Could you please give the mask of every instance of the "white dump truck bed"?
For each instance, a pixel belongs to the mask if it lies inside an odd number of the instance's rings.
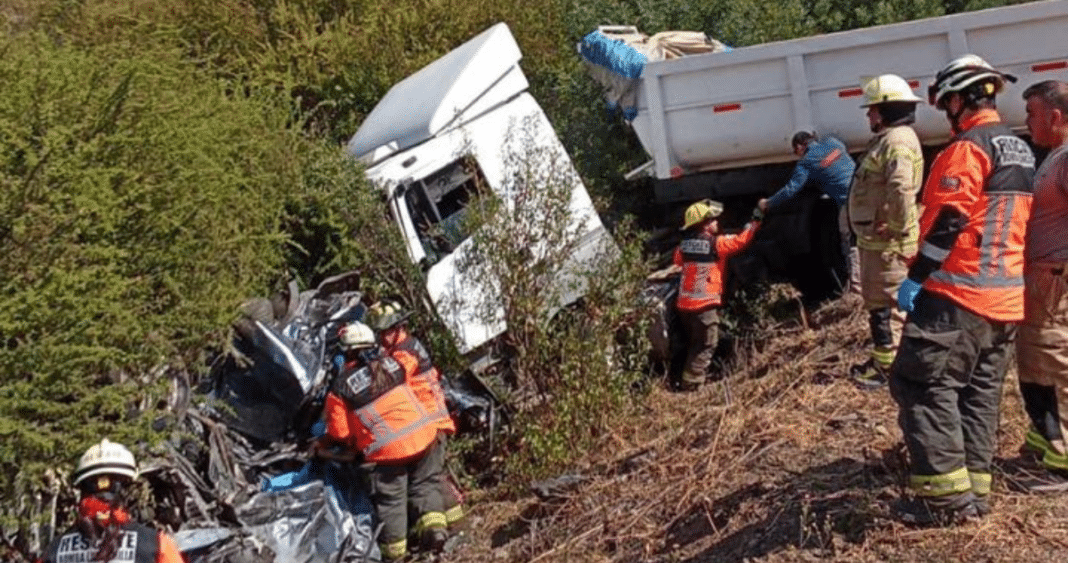
[[[1068,80],[1068,0],[1052,0],[848,31],[647,63],[644,69],[633,128],[655,164],[655,176],[659,179],[676,178],[698,172],[790,161],[789,139],[796,130],[811,130],[840,137],[852,151],[862,150],[871,134],[861,104],[860,84],[867,78],[890,72],[904,77],[922,99],[938,70],[954,58],[971,52],[982,57],[999,70],[1019,77],[998,99],[1000,113],[1009,125],[1023,132],[1025,113],[1021,93],[1026,86],[1047,79]],[[925,104],[919,105],[915,127],[925,145],[939,144],[951,136],[944,114]]]

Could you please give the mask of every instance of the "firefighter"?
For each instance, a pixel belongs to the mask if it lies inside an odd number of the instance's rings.
[[[407,320],[410,315],[396,301],[382,301],[371,306],[368,320],[380,334],[380,342],[385,352],[403,365],[419,396],[428,409],[443,409],[446,415],[439,418],[439,439],[442,449],[446,449],[448,435],[456,434],[456,426],[446,408],[441,373],[434,365],[424,345],[408,331]],[[461,493],[456,485],[448,480],[448,471],[442,471],[442,493],[447,523],[450,529],[457,527],[464,516]]]
[[[866,361],[851,367],[850,376],[857,385],[868,390],[886,386],[888,369],[893,361],[905,315],[895,311],[897,289],[906,275],[907,263],[917,252],[918,222],[917,195],[921,185],[924,165],[920,142],[911,125],[915,120],[916,105],[921,101],[905,80],[896,75],[885,74],[867,81],[862,88],[870,129],[874,134],[857,166],[848,200],[848,213],[852,229],[856,233],[859,255],[863,304],[869,315],[872,348]]]
[[[718,340],[718,320],[717,308],[722,304],[723,276],[728,258],[744,249],[753,238],[762,216],[759,206],[754,212],[754,221],[748,224],[742,232],[736,235],[721,235],[717,218],[723,211],[722,203],[710,200],[694,202],[686,209],[682,229],[686,234],[674,253],[674,264],[682,270],[676,307],[688,335],[688,344],[686,365],[678,386],[680,391],[693,391],[699,388],[705,380]]]
[[[1027,226],[1024,277],[1025,281],[1024,320],[1020,327],[1016,345],[1019,384],[1026,411],[1033,423],[1025,438],[1025,447],[1038,455],[1041,464],[1047,471],[1024,483],[1031,490],[1064,489],[1068,484],[1068,444],[1068,323],[1068,239],[1064,238],[1068,230],[1068,83],[1050,80],[1032,85],[1023,92],[1027,113],[1026,122],[1034,144],[1051,150],[1035,174],[1033,211]]]
[[[137,477],[138,473],[134,456],[126,447],[105,438],[92,446],[82,455],[73,476],[74,484],[80,494],[76,524],[53,542],[39,561],[43,563],[57,563],[67,561],[104,561],[130,563],[182,563],[184,559],[171,535],[133,522],[126,508],[124,494]]]
[[[758,205],[761,212],[767,213],[789,201],[811,180],[829,197],[833,199],[839,210],[838,223],[842,253],[849,270],[847,280],[842,280],[849,290],[859,293],[859,257],[852,245],[852,235],[846,211],[846,204],[856,165],[841,140],[831,136],[819,137],[815,131],[797,131],[792,138],[790,146],[799,159],[787,183],[769,198],[759,200]]]
[[[1028,145],[1003,124],[995,107],[995,96],[1016,78],[1000,72],[976,55],[965,55],[950,62],[936,76],[928,91],[930,103],[944,113],[955,135],[933,162],[923,193],[923,211],[920,221],[920,249],[897,293],[898,306],[908,314],[899,351],[891,369],[890,392],[899,406],[899,422],[910,459],[909,493],[893,509],[904,522],[919,525],[948,525],[984,515],[990,511],[991,472],[1002,387],[1018,322],[1023,319],[1024,285],[1024,236],[1031,209],[1035,159]]]
[[[438,551],[443,547],[447,537],[441,490],[443,447],[438,438],[441,416],[448,416],[443,407],[428,409],[421,399],[415,385],[407,377],[405,366],[389,355],[376,353],[377,345],[373,331],[364,323],[354,322],[342,328],[339,335],[340,344],[350,358],[327,394],[324,409],[327,433],[312,445],[315,453],[338,444],[347,445],[361,462],[371,463],[371,497],[381,528],[379,544],[384,560],[398,560],[407,556],[409,526],[408,505],[412,505],[419,516],[411,529],[425,551]]]

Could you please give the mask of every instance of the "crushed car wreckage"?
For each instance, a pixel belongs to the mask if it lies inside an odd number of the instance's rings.
[[[152,499],[141,516],[171,529],[179,548],[191,563],[280,563],[373,562],[381,560],[365,468],[355,464],[309,455],[304,445],[323,429],[320,416],[325,395],[333,380],[332,360],[339,347],[337,335],[341,325],[364,318],[368,305],[358,288],[359,274],[350,272],[323,280],[315,289],[300,292],[294,282],[273,298],[246,301],[235,327],[232,347],[215,362],[209,375],[197,387],[200,401],[190,401],[188,392],[174,409],[178,431],[153,454],[143,455],[140,472]],[[448,408],[463,430],[489,432],[493,412],[498,408],[491,393],[477,393],[443,375]]]

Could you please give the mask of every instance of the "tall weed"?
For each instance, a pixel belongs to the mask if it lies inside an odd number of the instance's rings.
[[[480,197],[470,206],[469,219],[476,228],[472,250],[460,267],[483,287],[493,288],[493,297],[482,312],[487,323],[502,313],[509,329],[502,340],[509,359],[507,399],[518,412],[506,473],[509,485],[522,486],[529,478],[543,476],[575,462],[575,451],[595,447],[604,440],[609,419],[626,414],[632,405],[631,388],[643,374],[642,361],[646,348],[637,298],[645,268],[633,237],[601,241],[591,247],[589,229],[595,219],[577,212],[584,199],[576,190],[581,183],[564,152],[540,142],[539,123],[530,120],[514,124],[505,158],[506,182],[491,196]]]

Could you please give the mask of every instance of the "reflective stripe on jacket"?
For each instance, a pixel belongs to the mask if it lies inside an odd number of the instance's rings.
[[[1024,240],[1032,203],[1032,186],[1035,159],[1028,145],[1002,124],[996,110],[982,110],[961,124],[963,131],[936,158],[924,191],[924,213],[921,219],[921,232],[924,239],[931,230],[942,208],[951,205],[964,215],[967,221],[952,248],[947,251],[923,242],[919,252],[943,264],[925,280],[924,288],[940,294],[981,316],[995,321],[1014,322],[1022,320],[1024,311],[1023,300]]]
[[[328,435],[362,453],[367,462],[396,462],[409,459],[425,451],[436,439],[439,425],[436,418],[423,407],[409,383],[400,379],[401,383],[390,388],[368,404],[356,409],[333,390],[327,394],[324,409]],[[402,372],[404,368],[391,358],[382,358],[383,369]],[[390,379],[397,380],[397,376],[391,375]]]
[[[395,358],[404,367],[407,379],[419,400],[427,411],[436,419],[439,429],[447,433],[455,433],[456,427],[448,411],[443,390],[440,383],[441,375],[439,370],[432,365],[429,355],[420,340],[408,335],[404,340],[396,344],[390,352],[391,357]]]
[[[425,410],[408,383],[395,387],[369,405],[354,411],[361,424],[356,430],[355,442],[367,461],[376,462],[395,462],[409,459],[425,451],[436,440],[438,429],[438,421]]]
[[[768,210],[774,209],[794,197],[810,180],[816,183],[822,191],[832,198],[839,207],[845,204],[854,173],[855,163],[842,142],[834,137],[827,137],[808,143],[804,154],[795,167],[787,184],[767,200]]]
[[[109,561],[113,563],[179,563],[183,561],[175,543],[171,537],[141,524],[129,523],[121,526],[122,537],[118,540],[118,549],[115,556]],[[71,528],[50,545],[41,561],[43,563],[58,563],[72,561],[92,561],[99,547],[99,541],[91,541],[83,536],[76,528]]]
[[[917,250],[918,226],[918,210],[916,200],[923,178],[923,159],[921,145],[913,129],[908,126],[894,126],[881,131],[870,140],[866,151],[858,164],[848,199],[848,211],[852,229],[857,236],[857,247],[869,250],[890,250],[899,252],[905,256],[913,256]],[[877,234],[876,227],[886,224],[887,236]]]
[[[676,306],[679,310],[690,311],[699,311],[722,304],[723,274],[729,257],[741,251],[752,240],[757,228],[756,223],[749,223],[742,232],[736,235],[719,235],[702,231],[682,241],[674,253],[674,263],[682,268],[679,293]]]

